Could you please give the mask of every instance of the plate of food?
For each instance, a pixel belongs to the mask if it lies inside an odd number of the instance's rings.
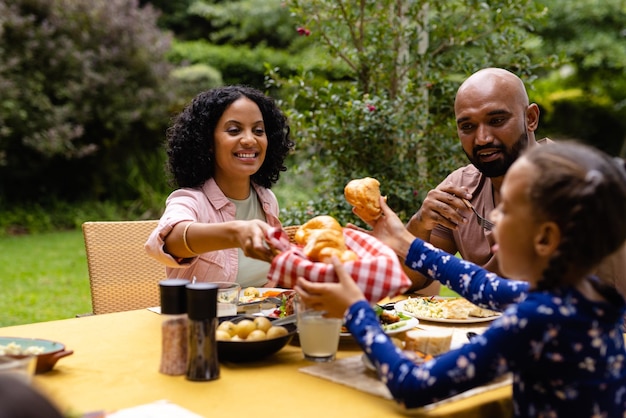
[[[35,373],[39,374],[47,372],[51,370],[59,359],[73,354],[73,350],[67,350],[64,344],[59,342],[42,339],[30,338],[4,337],[0,337],[0,355],[18,358],[22,358],[28,356],[36,356],[37,358]]]
[[[416,318],[397,311],[378,308],[376,312],[381,323],[381,326],[387,335],[395,335],[404,332],[413,328],[419,324],[419,320]],[[341,337],[350,337],[351,335],[345,326],[342,326]]]
[[[285,316],[289,314],[291,304],[290,302],[292,297],[295,293],[294,289],[274,288],[263,288],[249,287],[241,290],[239,300],[238,312],[251,314],[258,313],[265,316],[278,317]]]
[[[461,297],[448,297],[432,296],[430,297],[415,297],[397,302],[394,307],[397,312],[425,321],[447,323],[456,323],[460,324],[490,322],[502,315],[501,313],[480,307]]]

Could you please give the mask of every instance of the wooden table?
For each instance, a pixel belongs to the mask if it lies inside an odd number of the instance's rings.
[[[303,359],[298,345],[288,345],[279,352],[260,362],[241,364],[221,364],[221,377],[211,382],[188,382],[184,376],[166,376],[158,372],[161,347],[161,316],[147,310],[132,311],[0,328],[0,336],[50,339],[64,344],[75,353],[60,359],[52,371],[34,377],[33,384],[47,395],[65,411],[80,413],[99,410],[113,411],[165,399],[205,417],[295,416],[300,418],[315,417],[373,417],[377,418],[406,415],[405,411],[393,401],[317,377],[302,373],[298,369],[313,364]],[[424,414],[411,415],[439,417],[503,417],[510,413],[511,388],[508,386],[440,406]],[[340,345],[338,359],[362,354],[360,350],[353,342],[344,340]],[[458,330],[463,336],[466,330]]]

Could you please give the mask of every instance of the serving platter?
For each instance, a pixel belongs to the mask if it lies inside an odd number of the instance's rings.
[[[483,323],[490,322],[500,317],[500,312],[493,316],[483,317],[477,317],[469,316],[468,318],[462,319],[436,318],[415,313],[405,310],[405,304],[407,303],[408,299],[395,303],[394,308],[397,312],[419,319],[421,321],[455,324],[464,324]],[[440,297],[437,296],[433,297],[417,297],[412,299],[444,300],[447,299],[457,299],[454,297]]]

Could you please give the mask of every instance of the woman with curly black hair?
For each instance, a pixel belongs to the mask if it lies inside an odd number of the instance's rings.
[[[244,286],[264,286],[272,254],[265,242],[265,232],[269,227],[280,227],[278,201],[269,188],[279,179],[280,172],[287,170],[283,162],[294,146],[286,117],[276,105],[273,99],[253,88],[241,86],[226,86],[202,92],[181,112],[167,132],[168,167],[177,190],[171,193],[166,202],[166,208],[158,226],[146,242],[146,249],[149,254],[166,265],[167,277],[194,279],[201,281],[235,281]]]

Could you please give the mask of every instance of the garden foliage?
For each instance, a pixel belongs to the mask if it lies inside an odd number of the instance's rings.
[[[298,21],[298,31],[313,46],[322,47],[335,65],[347,70],[347,77],[336,80],[322,78],[308,70],[296,76],[286,76],[277,71],[271,71],[269,85],[280,89],[293,126],[299,152],[310,157],[301,165],[300,170],[316,173],[316,199],[294,212],[283,214],[283,219],[297,223],[319,213],[332,213],[344,222],[355,220],[343,198],[343,188],[350,179],[369,176],[378,178],[392,208],[406,219],[418,208],[427,191],[443,179],[450,171],[467,162],[458,142],[454,121],[453,102],[456,89],[464,78],[479,68],[493,66],[507,68],[531,82],[533,73],[546,64],[546,60],[530,61],[528,47],[537,20],[545,18],[546,11],[539,2],[528,0],[504,0],[485,2],[463,0],[431,1],[362,0],[358,1],[314,0],[288,2]]]
[[[137,0],[0,0],[0,148],[0,196],[8,202],[44,201],[48,198],[58,198],[70,201],[81,199],[110,199],[121,201],[137,194],[129,180],[133,172],[153,163],[155,151],[161,147],[162,133],[168,121],[169,88],[166,87],[171,67],[164,57],[170,46],[171,37],[156,27],[157,13],[149,6],[139,9]]]

